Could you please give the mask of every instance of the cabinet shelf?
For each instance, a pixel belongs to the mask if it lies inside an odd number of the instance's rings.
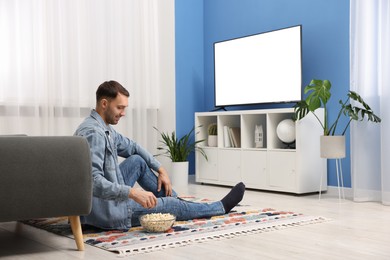
[[[278,138],[276,130],[280,122],[286,119],[291,119],[294,112],[293,108],[281,109],[250,110],[240,111],[208,112],[195,113],[195,125],[200,126],[199,132],[196,136],[196,140],[207,140],[208,134],[207,129],[210,124],[218,124],[218,142],[217,147],[208,147],[206,141],[199,144],[206,152],[208,160],[196,153],[195,157],[196,165],[196,181],[202,183],[229,185],[233,185],[242,180],[248,188],[278,191],[300,194],[319,191],[319,185],[321,177],[326,181],[326,161],[319,156],[319,141],[322,131],[314,115],[310,114],[300,121],[295,122],[295,146],[289,147]],[[239,129],[239,135],[235,137],[239,139],[239,146],[234,148],[232,144],[227,144],[226,127]],[[263,130],[263,145],[259,148],[255,141],[255,126],[261,126]],[[317,116],[323,119],[323,110],[319,108]],[[327,183],[323,183],[322,190],[326,190]]]

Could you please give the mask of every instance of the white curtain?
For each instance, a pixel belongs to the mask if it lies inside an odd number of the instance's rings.
[[[160,80],[160,43],[161,31],[159,19],[160,0],[0,0],[0,134],[57,135],[72,135],[78,125],[95,105],[95,91],[102,82],[108,80],[116,80],[130,91],[129,106],[126,117],[117,126],[121,132],[147,146],[151,127],[156,124],[161,85]]]
[[[351,90],[357,91],[382,119],[380,124],[361,122],[354,122],[351,126],[351,152],[352,186],[355,201],[380,201],[386,205],[390,205],[390,112],[390,7],[390,0],[351,0],[351,29],[350,33],[351,39]]]

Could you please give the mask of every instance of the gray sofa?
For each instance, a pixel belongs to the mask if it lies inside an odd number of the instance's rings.
[[[0,222],[14,221],[38,218],[68,216],[75,239],[78,250],[84,250],[81,226],[79,216],[89,214],[91,209],[92,191],[91,160],[89,146],[85,138],[72,136],[53,137],[13,136],[0,136]]]

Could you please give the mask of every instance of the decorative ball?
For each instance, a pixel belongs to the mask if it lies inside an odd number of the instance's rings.
[[[276,131],[278,137],[282,142],[287,143],[291,143],[295,141],[295,124],[293,120],[289,119],[285,119],[278,124]]]

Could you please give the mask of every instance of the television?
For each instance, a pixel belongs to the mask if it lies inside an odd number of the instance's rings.
[[[268,103],[292,103],[301,100],[302,94],[302,25],[289,27],[233,39],[226,40],[214,43],[214,53],[215,107],[224,108],[227,106],[263,104]]]

